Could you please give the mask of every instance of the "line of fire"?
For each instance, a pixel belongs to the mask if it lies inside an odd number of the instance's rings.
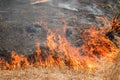
[[[115,61],[116,56],[120,53],[120,43],[118,43],[120,39],[120,24],[118,19],[119,17],[119,15],[113,18],[112,21],[109,21],[110,25],[109,28],[101,27],[97,28],[93,26],[88,29],[83,31],[80,35],[82,35],[83,40],[83,44],[81,46],[77,47],[71,44],[71,43],[66,37],[66,26],[67,26],[65,21],[63,18],[61,21],[63,25],[63,34],[59,34],[59,33],[57,30],[53,32],[51,31],[53,30],[49,29],[45,23],[39,23],[39,25],[43,26],[47,33],[46,39],[44,42],[44,47],[42,47],[40,42],[38,41],[35,42],[36,49],[32,54],[28,55],[21,55],[14,51],[10,51],[4,50],[0,52],[0,68],[3,69],[11,69],[24,68],[33,66],[38,67],[38,66],[45,67],[52,67],[57,66],[61,68],[67,68],[73,70],[83,70],[94,71],[98,69],[100,69],[99,68],[103,59],[106,66],[117,61],[116,59]],[[75,42],[77,43],[81,42],[79,40]]]

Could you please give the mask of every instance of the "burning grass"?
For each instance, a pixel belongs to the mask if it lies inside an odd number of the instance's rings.
[[[12,69],[28,67],[33,66],[52,67],[58,66],[58,67],[62,68],[66,68],[79,71],[79,70],[83,70],[91,72],[96,72],[94,71],[99,70],[102,64],[107,67],[109,65],[115,62],[115,60],[114,60],[120,51],[116,46],[106,35],[106,29],[102,27],[101,27],[98,29],[94,28],[96,27],[91,27],[91,28],[81,33],[83,37],[84,41],[83,45],[80,47],[76,47],[71,44],[66,38],[65,31],[66,33],[66,24],[64,20],[62,20],[63,25],[64,23],[63,34],[58,34],[58,32],[53,32],[47,27],[44,28],[48,31],[47,36],[47,37],[43,48],[38,41],[37,43],[36,41],[36,51],[32,52],[34,53],[30,55],[19,55],[15,52],[14,51],[10,52],[6,51],[1,51],[0,56],[0,68],[3,69]],[[108,31],[110,32],[116,30],[117,30],[118,33],[120,30],[118,25],[116,29],[116,26],[117,24],[113,21],[112,29]]]

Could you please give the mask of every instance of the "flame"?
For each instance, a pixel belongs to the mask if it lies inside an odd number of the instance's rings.
[[[36,48],[37,48],[35,52],[38,54],[42,53],[41,52],[40,45],[40,41],[39,43],[37,39],[35,46],[36,44]]]
[[[49,32],[51,33],[47,35],[47,45],[50,49],[51,51],[55,50],[55,49],[57,45],[55,42],[55,34],[51,32]]]
[[[47,37],[45,43],[45,47],[40,47],[40,44],[38,40],[36,43],[36,50],[33,54],[29,55],[18,55],[16,52],[12,51],[11,53],[7,53],[10,55],[2,56],[0,58],[0,68],[3,69],[11,69],[20,68],[28,66],[39,66],[48,67],[55,66],[64,67],[68,67],[69,69],[73,69],[78,70],[83,69],[91,71],[96,70],[99,65],[99,60],[104,57],[105,59],[106,57],[106,62],[111,62],[115,55],[115,53],[118,53],[119,49],[117,48],[116,47],[113,42],[108,39],[105,34],[106,29],[102,27],[97,30],[96,31],[95,27],[91,27],[91,28],[83,32],[82,34],[84,41],[83,45],[80,47],[76,47],[71,45],[71,44],[66,38],[65,34],[66,28],[66,24],[64,20],[62,19],[64,26],[63,34],[61,34],[61,35],[56,32],[56,33],[51,31],[50,29],[46,28],[48,30]],[[115,25],[117,25],[116,23]]]

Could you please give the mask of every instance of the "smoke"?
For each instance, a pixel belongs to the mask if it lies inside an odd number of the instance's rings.
[[[31,0],[31,4],[35,4],[33,5],[37,4],[46,3],[51,6],[54,7],[56,7],[70,10],[74,11],[78,11],[77,7],[78,9],[77,2],[78,4],[77,0]]]
[[[70,10],[74,11],[78,11],[78,7],[77,2],[78,4],[77,0],[51,0],[50,3],[50,5],[61,8]]]
[[[74,11],[78,11],[85,10],[90,12],[90,14],[96,14],[94,15],[98,14],[96,15],[100,14],[98,15],[103,15],[103,11],[102,11],[98,8],[96,4],[92,3],[91,4],[91,0],[87,2],[87,1],[72,0],[71,0],[31,0],[31,4],[35,4],[33,5],[37,4],[48,3],[46,4],[52,6],[50,7],[55,7],[69,10]]]
[[[31,0],[31,4],[35,4],[44,3],[48,2],[50,0]]]

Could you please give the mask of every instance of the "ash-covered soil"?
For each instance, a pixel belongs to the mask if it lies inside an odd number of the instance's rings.
[[[117,1],[117,0],[111,1],[113,0],[98,0],[100,1],[94,0],[47,0],[42,0],[44,2],[41,2],[41,0],[15,0],[10,1],[6,0],[0,0],[0,50],[5,50],[3,49],[10,51],[14,50],[15,51],[18,53],[23,54],[30,54],[35,50],[35,46],[36,40],[40,40],[42,44],[42,42],[46,39],[46,30],[38,23],[43,22],[45,22],[50,29],[54,31],[55,30],[63,30],[63,25],[61,21],[62,18],[64,18],[67,24],[67,29],[66,34],[68,39],[74,44],[74,40],[75,41],[81,37],[75,32],[79,32],[83,31],[88,28],[93,24],[97,24],[99,26],[98,27],[103,25],[103,23],[96,19],[96,16],[104,16],[109,18],[107,19],[111,18],[112,12],[112,10],[107,8],[106,5],[107,4],[111,4],[114,6]],[[74,45],[79,46],[83,43],[82,42]]]

